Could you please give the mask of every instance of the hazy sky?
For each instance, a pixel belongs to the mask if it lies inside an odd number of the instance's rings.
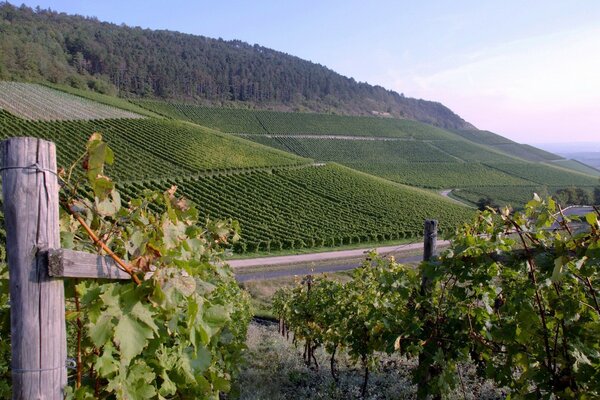
[[[241,1],[148,1],[26,0],[26,5],[97,17],[101,20],[157,29],[167,29],[225,39],[238,39],[276,49],[326,66],[347,76],[398,91],[408,96],[440,101],[477,127],[493,131],[518,141],[528,143],[578,141],[600,141],[600,0],[533,1],[500,0],[496,1],[408,1],[329,0],[311,1],[251,0]]]

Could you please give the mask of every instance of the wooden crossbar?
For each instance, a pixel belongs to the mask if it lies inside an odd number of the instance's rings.
[[[98,255],[85,252],[65,249],[48,250],[48,272],[51,277],[104,279],[127,280],[131,279],[130,275],[118,267],[116,263],[111,257]]]

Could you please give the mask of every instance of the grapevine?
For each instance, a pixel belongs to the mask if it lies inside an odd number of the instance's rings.
[[[415,383],[419,383],[418,398],[439,398],[450,393],[456,386],[464,387],[460,370],[463,363],[475,363],[479,376],[492,380],[511,393],[511,398],[594,398],[600,395],[600,297],[598,268],[600,261],[600,209],[582,219],[565,216],[560,207],[550,198],[544,202],[537,196],[525,206],[525,211],[512,213],[506,208],[499,215],[491,210],[479,214],[473,222],[458,229],[449,248],[441,256],[414,269],[399,265],[392,259],[381,259],[372,253],[362,267],[354,271],[352,280],[332,291],[321,281],[313,282],[309,302],[302,286],[276,293],[274,311],[296,338],[322,344],[335,358],[335,350],[342,348],[365,367],[364,395],[367,388],[368,367],[376,365],[372,362],[380,352],[397,352],[418,358],[419,362],[413,373]],[[430,283],[425,289],[421,285],[422,277]]]
[[[62,248],[89,251],[95,248],[120,260],[133,276],[133,282],[119,283],[94,280],[65,280],[66,290],[69,354],[75,360],[76,370],[69,379],[66,397],[76,399],[106,398],[131,399],[192,398],[218,399],[220,394],[230,390],[232,380],[240,366],[245,344],[246,329],[251,316],[248,295],[240,290],[229,267],[220,262],[225,249],[239,239],[237,222],[207,220],[202,224],[198,223],[198,212],[190,202],[177,196],[175,186],[163,193],[149,191],[123,205],[114,184],[105,174],[105,165],[112,164],[114,155],[98,133],[90,137],[82,164],[84,170],[73,174],[70,181],[62,174],[63,186],[61,193],[61,244]],[[0,322],[2,339],[9,338],[6,324]],[[3,393],[8,382],[3,380],[0,389]]]

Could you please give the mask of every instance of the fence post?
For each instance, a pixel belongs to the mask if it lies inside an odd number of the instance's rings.
[[[40,139],[19,137],[6,140],[0,143],[0,153],[2,164],[2,187],[7,240],[6,244],[8,261],[11,310],[12,386],[12,398],[21,400],[40,399],[58,400],[64,398],[63,391],[66,385],[66,337],[64,293],[63,280],[48,277],[46,250],[60,248],[58,186],[56,171],[56,150],[54,144]]]
[[[439,374],[431,367],[431,357],[426,354],[434,354],[437,347],[436,343],[428,342],[427,347],[419,355],[419,364],[418,369],[420,370],[421,376],[417,386],[417,399],[427,399],[427,390],[432,380]],[[438,220],[425,220],[424,227],[424,246],[423,261],[430,261],[432,257],[436,255],[437,245],[437,236]],[[428,314],[432,311],[425,305],[421,311],[424,320],[429,321],[424,324],[423,329],[426,335],[429,336],[433,333],[433,328],[432,324],[428,318]],[[423,274],[421,282],[421,295],[426,296],[430,290],[431,282]],[[439,400],[442,396],[436,395],[429,398],[432,400]]]
[[[425,220],[424,229],[424,251],[423,260],[428,261],[436,254],[437,246],[437,238],[438,220]]]

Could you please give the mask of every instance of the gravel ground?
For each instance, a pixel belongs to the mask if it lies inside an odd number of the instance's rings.
[[[337,358],[340,379],[339,385],[334,382],[329,371],[329,356],[321,349],[317,350],[316,355],[320,368],[307,368],[302,360],[302,344],[295,348],[291,339],[287,340],[278,334],[276,324],[261,324],[254,322],[249,327],[247,343],[248,347],[247,362],[234,385],[234,390],[229,397],[247,400],[320,399],[360,399],[360,388],[363,377],[361,367],[353,365],[344,353]],[[367,399],[415,399],[416,386],[411,383],[411,371],[417,361],[403,357],[382,355],[378,364],[380,369],[370,374]],[[497,389],[491,382],[478,379],[474,376],[472,365],[461,366],[461,372],[465,386],[464,393],[460,388],[448,398],[455,399],[504,399],[504,391]]]

